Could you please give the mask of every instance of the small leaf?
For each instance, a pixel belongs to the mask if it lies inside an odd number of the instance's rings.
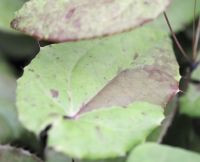
[[[161,145],[154,143],[146,143],[136,147],[130,154],[126,162],[176,162],[174,161],[181,162],[199,162],[200,160],[200,155],[196,153],[179,148],[177,148],[165,145]]]
[[[22,149],[15,148],[8,146],[4,146],[0,145],[0,161],[3,162],[43,162],[35,156],[30,154],[29,152]]]
[[[164,11],[171,1],[171,0],[113,0],[97,0],[99,1],[87,0],[78,1],[74,0],[73,1],[61,0],[42,0],[44,1],[37,0],[33,0],[28,2],[24,5],[22,9],[16,12],[14,20],[11,22],[11,26],[16,29],[22,32],[33,36],[39,39],[52,40],[50,41],[61,42],[69,40],[74,40],[90,38],[101,36],[108,35],[131,29],[141,25],[150,20],[155,19],[158,15]]]

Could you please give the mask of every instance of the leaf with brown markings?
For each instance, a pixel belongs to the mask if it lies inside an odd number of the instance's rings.
[[[155,18],[164,11],[171,1],[172,0],[97,0],[99,1],[93,0],[58,0],[33,0],[26,3],[15,15],[14,19],[11,23],[12,27],[22,32],[33,36],[39,39],[43,39],[58,42],[91,38],[96,37],[108,35],[115,33],[117,33],[135,28]]]

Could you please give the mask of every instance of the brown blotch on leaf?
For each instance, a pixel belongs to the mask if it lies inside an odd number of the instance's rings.
[[[132,59],[136,60],[138,57],[138,53],[135,53],[134,58]]]
[[[159,67],[158,68],[155,66],[145,65],[143,69],[149,74],[148,78],[151,79],[156,80],[154,81],[161,82],[167,81],[172,78],[171,77],[169,74],[168,74],[164,72],[163,73],[163,69],[158,69]]]
[[[146,113],[142,112],[142,115],[146,116]]]
[[[55,106],[51,104],[48,106],[53,107]]]
[[[32,69],[28,69],[28,71],[34,72],[34,70]]]
[[[63,119],[76,119],[74,117],[66,116],[67,115],[63,116]]]
[[[51,89],[50,90],[51,94],[53,98],[57,98],[59,94],[57,90]]]
[[[36,74],[36,78],[40,78],[40,75]]]
[[[54,117],[59,115],[56,113],[51,113],[47,116]]]
[[[95,129],[99,131],[100,130],[99,126],[96,126]]]
[[[161,48],[157,48],[161,53],[165,53],[166,51],[165,50]]]

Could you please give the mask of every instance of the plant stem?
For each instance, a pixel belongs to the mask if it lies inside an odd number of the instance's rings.
[[[185,58],[189,63],[192,63],[190,59],[189,59],[184,51],[178,41],[173,31],[167,16],[165,12],[164,11],[164,15],[167,22],[169,28],[173,37],[173,38],[181,52]]]
[[[194,47],[195,37],[195,25],[196,11],[196,0],[195,0],[194,5],[194,9],[193,22],[193,30],[192,43],[192,49],[193,47],[192,52],[192,58],[194,62],[195,59],[195,51]]]

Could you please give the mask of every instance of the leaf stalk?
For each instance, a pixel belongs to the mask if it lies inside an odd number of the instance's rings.
[[[196,11],[196,0],[195,0],[194,5],[194,9],[193,22],[193,30],[192,43],[192,49],[193,47],[192,52],[192,58],[194,62],[196,56],[195,55],[194,43],[195,45],[194,41],[195,43],[195,32],[196,28],[195,30],[195,25]]]
[[[164,14],[164,15],[167,22],[169,28],[173,37],[173,38],[181,52],[185,58],[189,63],[192,63],[192,61],[188,58],[186,54],[179,43],[173,31],[167,16],[165,11]]]

